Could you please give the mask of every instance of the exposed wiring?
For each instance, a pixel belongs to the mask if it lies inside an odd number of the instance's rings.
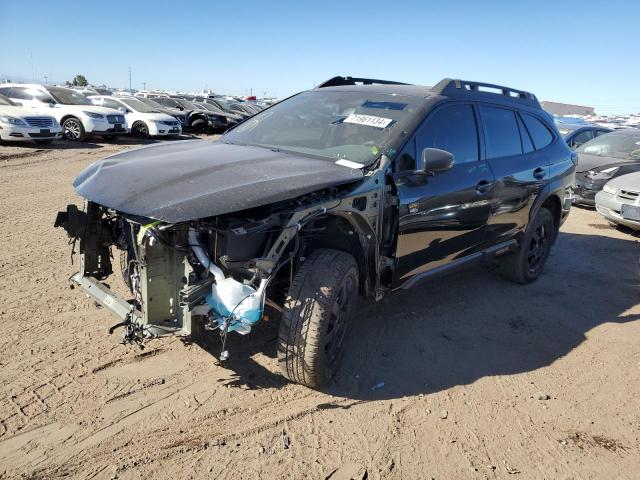
[[[224,361],[228,358],[229,354],[226,348],[226,344],[228,335],[228,331],[231,321],[236,310],[246,299],[252,296],[256,292],[252,292],[240,300],[232,310],[229,315],[224,317],[224,326],[221,332],[222,344],[220,356],[220,360]]]

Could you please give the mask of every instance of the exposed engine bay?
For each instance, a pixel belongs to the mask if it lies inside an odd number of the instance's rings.
[[[393,247],[394,230],[391,219],[386,226],[380,220],[384,209],[393,208],[393,203],[384,199],[388,189],[382,173],[378,172],[365,183],[327,188],[297,198],[247,210],[200,219],[171,223],[125,213],[87,200],[83,212],[73,205],[58,214],[55,225],[64,228],[74,243],[79,240],[80,270],[71,279],[98,303],[113,312],[122,322],[111,328],[124,327],[123,341],[141,344],[147,338],[170,334],[189,335],[198,330],[218,331],[222,337],[222,360],[228,356],[225,345],[228,332],[247,335],[268,309],[282,310],[291,279],[308,252],[319,246],[328,246],[354,252],[362,272],[360,290],[363,295],[380,298],[384,289],[380,282],[381,272],[389,262],[379,258],[380,247],[387,238],[389,250]],[[118,297],[102,282],[118,268],[133,297],[129,300]]]

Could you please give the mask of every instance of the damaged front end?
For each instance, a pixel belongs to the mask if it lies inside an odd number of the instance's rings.
[[[74,244],[79,241],[80,271],[70,278],[99,304],[113,312],[121,321],[110,330],[124,326],[124,342],[141,344],[144,339],[170,334],[189,335],[200,329],[220,331],[223,341],[221,360],[228,356],[225,345],[228,331],[246,335],[264,315],[265,307],[281,310],[292,278],[308,247],[321,235],[325,242],[341,236],[356,244],[369,244],[369,252],[375,252],[376,230],[381,190],[377,187],[366,193],[352,191],[352,195],[360,201],[351,201],[335,188],[273,205],[201,219],[170,223],[124,213],[88,200],[83,211],[71,204],[57,216],[55,226],[64,228]],[[112,253],[120,252],[119,268],[132,295],[130,301],[118,296],[103,282],[115,269]],[[347,219],[353,212],[369,215],[373,221],[372,230],[356,230]],[[374,258],[370,265],[363,265],[364,270],[377,269]],[[331,216],[328,211],[341,204],[341,208]],[[377,286],[367,283],[365,289],[372,291]],[[370,198],[367,208],[362,205]],[[336,220],[328,223],[329,216]]]
[[[171,224],[123,214],[89,201],[84,211],[79,211],[75,205],[69,205],[66,212],[59,212],[54,226],[64,228],[74,243],[79,240],[80,271],[71,277],[73,282],[84,289],[94,300],[120,318],[125,329],[124,341],[140,343],[145,338],[168,334],[192,334],[195,317],[200,317],[201,323],[206,329],[218,329],[246,334],[262,316],[265,299],[265,291],[271,276],[272,262],[246,261],[259,256],[265,244],[269,223],[264,221],[253,224],[236,225],[230,218],[226,223],[221,218]],[[123,277],[133,296],[130,302],[120,298],[102,283],[113,271],[111,252],[112,245],[120,251],[120,267]]]

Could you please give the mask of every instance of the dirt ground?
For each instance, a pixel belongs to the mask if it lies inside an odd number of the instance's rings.
[[[92,161],[140,142],[124,144],[55,144],[50,148],[1,146],[0,151],[0,400],[0,478],[175,479],[181,478],[484,479],[637,479],[640,475],[640,365],[639,244],[632,234],[612,229],[596,212],[575,208],[563,227],[543,278],[533,285],[518,287],[481,268],[422,285],[365,307],[350,337],[345,362],[334,383],[323,393],[287,383],[278,375],[275,357],[276,321],[265,322],[250,337],[232,337],[229,363],[223,368],[216,359],[221,346],[217,335],[189,340],[173,337],[149,341],[144,350],[119,344],[120,333],[109,336],[106,329],[117,321],[107,311],[98,309],[78,290],[70,290],[68,277],[75,272],[64,232],[52,229],[55,213],[71,202],[81,202],[72,189],[72,179]],[[121,279],[113,277],[112,286],[123,289]]]

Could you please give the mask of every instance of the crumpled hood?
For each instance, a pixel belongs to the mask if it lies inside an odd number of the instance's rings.
[[[229,213],[289,199],[327,187],[357,181],[363,177],[362,171],[338,165],[331,161],[273,151],[263,148],[228,144],[203,140],[168,142],[119,153],[96,162],[83,171],[74,181],[75,192],[91,201],[122,212],[173,223]]]

